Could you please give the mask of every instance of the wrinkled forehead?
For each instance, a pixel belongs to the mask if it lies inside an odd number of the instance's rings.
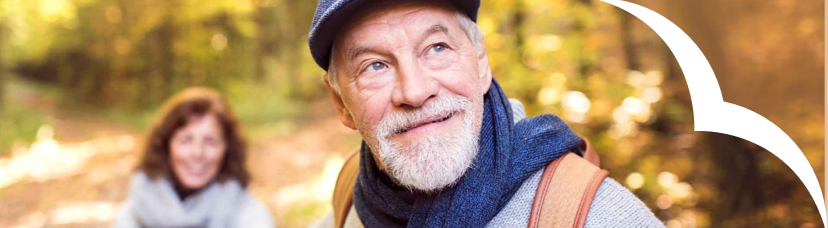
[[[388,26],[402,26],[423,27],[419,29],[424,31],[434,24],[442,24],[445,26],[452,26],[444,24],[456,23],[453,16],[456,10],[452,5],[443,1],[369,1],[363,5],[361,10],[350,18],[334,40],[334,49],[341,49],[342,45],[348,45],[353,44],[359,41],[365,41],[359,37],[379,35],[378,32],[387,31]],[[339,55],[336,52],[331,54]]]

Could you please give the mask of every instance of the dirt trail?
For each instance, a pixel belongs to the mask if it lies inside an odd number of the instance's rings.
[[[52,126],[47,126],[37,141],[11,158],[0,158],[0,167],[16,167],[0,171],[0,227],[108,227],[118,207],[127,195],[129,177],[139,157],[138,151],[142,141],[142,133],[102,119],[65,113],[51,105],[50,101],[27,89],[19,99],[31,104],[54,119]],[[285,135],[276,134],[260,136],[250,141],[248,167],[254,178],[248,189],[270,208],[280,227],[304,227],[328,212],[332,185],[343,158],[358,145],[359,136],[356,132],[342,126],[329,108],[330,104],[323,100],[308,107],[314,115],[306,124],[296,127],[293,133]],[[4,187],[3,176],[18,177]]]

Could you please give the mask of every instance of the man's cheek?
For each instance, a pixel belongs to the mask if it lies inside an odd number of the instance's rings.
[[[436,77],[439,80],[442,87],[448,90],[450,93],[468,98],[471,98],[475,91],[479,91],[479,83],[473,75],[473,73],[467,69],[463,68],[455,68],[457,69],[448,70]]]
[[[446,51],[450,53],[448,53],[435,55],[424,58],[424,64],[429,70],[436,71],[440,71],[447,70],[452,68],[456,68],[458,65],[458,56],[456,52]]]
[[[352,111],[351,115],[357,123],[357,127],[360,128],[360,131],[369,131],[373,132],[376,126],[381,120],[381,114],[374,110],[370,107],[382,107],[380,106],[372,106],[368,100],[364,100],[364,101],[358,109]]]

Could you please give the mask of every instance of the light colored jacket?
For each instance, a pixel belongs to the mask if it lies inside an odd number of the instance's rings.
[[[171,183],[164,178],[150,179],[144,174],[139,172],[133,175],[130,182],[130,189],[129,198],[124,202],[119,210],[113,223],[113,227],[120,228],[163,227],[190,227],[229,228],[236,227],[273,228],[275,224],[267,207],[257,200],[235,181],[229,180],[222,183],[212,183],[203,189],[181,201]]]

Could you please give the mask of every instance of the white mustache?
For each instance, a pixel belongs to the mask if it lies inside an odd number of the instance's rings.
[[[427,103],[419,109],[409,111],[397,112],[392,113],[383,118],[377,128],[378,138],[383,139],[398,134],[402,133],[412,128],[432,122],[441,121],[447,119],[452,116],[459,113],[464,110],[472,110],[472,104],[470,100],[464,97],[455,95],[453,96],[442,96]]]

